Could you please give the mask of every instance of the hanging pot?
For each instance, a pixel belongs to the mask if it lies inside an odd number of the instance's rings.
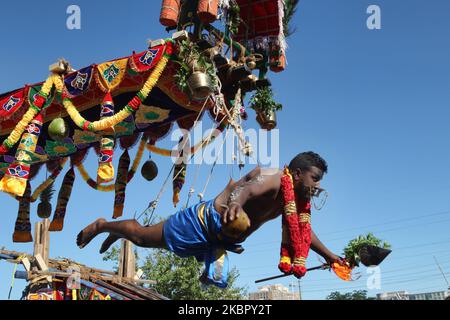
[[[219,1],[217,0],[199,0],[197,13],[199,18],[203,23],[208,24],[213,22],[218,19],[217,18],[218,13]]]
[[[188,79],[187,83],[191,94],[194,99],[199,100],[203,100],[207,98],[212,92],[211,87],[211,80],[208,74],[200,71],[194,71]]]
[[[50,124],[48,128],[48,133],[51,139],[58,142],[62,141],[68,137],[69,135],[69,129],[64,119],[60,118],[55,118]]]
[[[260,124],[261,128],[270,131],[277,127],[277,121],[276,112],[274,111],[267,111],[269,112],[263,111],[257,111],[257,116],[256,121]]]
[[[163,0],[162,5],[162,7],[160,17],[160,22],[163,26],[168,27],[173,27],[177,26],[178,22],[181,4],[181,0]]]
[[[158,168],[155,162],[151,160],[148,160],[143,166],[141,170],[141,173],[144,178],[148,181],[152,181],[157,177],[158,173]]]

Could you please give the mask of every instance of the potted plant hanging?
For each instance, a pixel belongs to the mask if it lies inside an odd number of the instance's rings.
[[[201,53],[199,47],[193,42],[188,39],[180,42],[178,49],[178,61],[176,61],[180,66],[180,68],[175,76],[176,83],[179,89],[187,94],[192,98],[196,100],[204,100],[212,93],[217,86],[217,79],[215,66],[211,60],[205,55]]]
[[[260,124],[261,128],[269,131],[274,129],[277,125],[277,121],[276,112],[282,110],[282,105],[274,101],[273,96],[273,90],[269,87],[265,87],[263,88],[259,88],[250,100],[250,107],[256,111],[257,115],[256,121]]]

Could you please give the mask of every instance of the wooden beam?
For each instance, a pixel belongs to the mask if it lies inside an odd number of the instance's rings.
[[[49,219],[46,219],[35,224],[34,249],[34,256],[40,254],[44,261],[48,266],[49,258],[49,254],[50,234],[48,230],[50,223]]]
[[[121,245],[121,249],[119,259],[119,270],[118,275],[122,278],[134,279],[136,272],[136,266],[135,255],[133,249],[133,245],[130,241],[126,240],[122,240]]]

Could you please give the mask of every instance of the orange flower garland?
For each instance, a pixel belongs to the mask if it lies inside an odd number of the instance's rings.
[[[283,227],[283,237],[281,249],[281,258],[279,266],[280,271],[286,274],[293,274],[298,278],[302,277],[307,273],[306,264],[306,260],[309,253],[311,242],[311,234],[310,213],[311,207],[310,202],[297,202],[294,189],[293,179],[290,173],[289,168],[285,168],[283,177],[281,179],[281,189],[283,194],[284,204]],[[298,212],[300,209],[300,215]]]

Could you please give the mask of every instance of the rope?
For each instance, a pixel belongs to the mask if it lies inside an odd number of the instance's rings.
[[[171,175],[175,168],[176,164],[174,163],[164,183],[155,200],[150,203],[146,210],[145,210],[138,216],[137,220],[141,220],[142,216],[149,214],[148,213],[150,209],[151,211],[149,219],[150,221],[155,212],[161,198],[164,193]],[[191,133],[192,129],[197,123],[202,115],[205,108],[210,99],[210,95],[205,101],[194,123],[194,125],[189,131]],[[181,173],[183,171],[181,170],[173,177],[172,182],[176,180]],[[188,139],[184,139],[186,140],[180,150],[184,150],[185,147],[188,141]],[[190,161],[192,159],[194,155],[191,155]]]
[[[15,263],[13,271],[12,278],[8,295],[8,300],[10,300],[12,291],[14,286],[15,280],[15,276],[19,262],[20,264],[25,257],[26,259],[26,255],[20,255],[16,260],[11,263]]]
[[[206,183],[204,188],[202,192],[198,195],[199,197],[200,203],[203,199],[205,194],[208,187],[213,174],[215,168],[217,164],[219,158],[223,150],[223,147],[226,141],[226,137],[227,138],[230,131],[228,129],[225,137],[223,141],[215,161],[212,167]]]

